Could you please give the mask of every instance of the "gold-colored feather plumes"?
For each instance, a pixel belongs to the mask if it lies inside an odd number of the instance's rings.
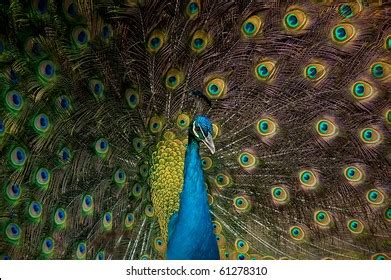
[[[180,140],[175,138],[175,134],[171,132],[166,132],[163,139],[157,143],[155,151],[152,154],[152,164],[150,172],[151,197],[160,228],[163,239],[167,242],[168,232],[168,223],[172,215],[179,210],[179,196],[183,186],[184,159],[185,155],[185,144]]]

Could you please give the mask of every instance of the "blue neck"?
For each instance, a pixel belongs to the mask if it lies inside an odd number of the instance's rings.
[[[186,152],[184,174],[184,184],[180,199],[180,208],[171,232],[168,234],[170,235],[168,244],[167,255],[167,259],[218,259],[219,257],[216,238],[213,232],[213,228],[209,211],[207,194],[204,182],[203,171],[201,165],[201,159],[199,153],[199,143],[190,135]]]
[[[179,218],[184,215],[187,217],[188,214],[198,216],[200,211],[195,211],[189,207],[194,205],[195,201],[198,206],[197,209],[209,212],[209,209],[207,203],[207,195],[204,183],[204,177],[202,168],[201,163],[201,159],[199,153],[199,143],[192,138],[194,137],[189,137],[188,147],[186,151],[184,173],[184,185],[181,196],[181,201],[179,213]]]

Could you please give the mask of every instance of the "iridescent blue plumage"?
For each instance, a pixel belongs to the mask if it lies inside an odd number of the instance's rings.
[[[167,253],[167,259],[219,259],[219,253],[209,210],[207,195],[204,182],[204,178],[199,151],[201,141],[205,143],[208,147],[212,146],[214,152],[213,142],[208,144],[208,139],[211,139],[212,131],[212,125],[208,118],[204,116],[197,116],[189,129],[188,147],[186,151],[184,173],[184,184],[180,199],[180,205],[179,212],[173,215],[169,224],[169,237]]]

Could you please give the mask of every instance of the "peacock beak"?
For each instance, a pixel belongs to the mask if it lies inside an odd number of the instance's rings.
[[[215,153],[215,147],[212,136],[213,135],[209,134],[208,135],[203,141],[210,151],[212,155],[213,154]]]

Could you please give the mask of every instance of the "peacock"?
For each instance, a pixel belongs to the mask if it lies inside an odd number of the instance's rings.
[[[144,259],[208,259],[212,260],[325,259],[389,259],[391,255],[391,152],[390,137],[391,115],[391,7],[388,1],[272,0],[109,0],[1,0],[0,6],[0,259]]]

